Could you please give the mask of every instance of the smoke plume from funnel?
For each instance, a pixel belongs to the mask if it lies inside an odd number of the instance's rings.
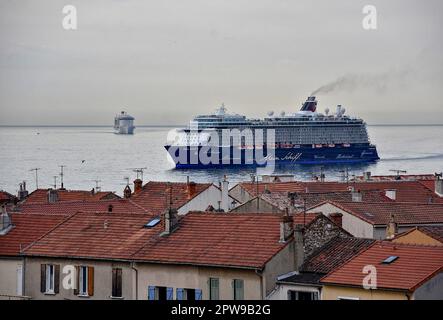
[[[396,83],[403,80],[412,71],[409,69],[399,69],[397,70],[391,70],[387,72],[370,74],[350,74],[342,76],[333,81],[322,86],[313,91],[310,96],[324,93],[324,94],[336,91],[344,91],[351,92],[358,89],[372,89],[379,93],[385,92],[391,84]]]

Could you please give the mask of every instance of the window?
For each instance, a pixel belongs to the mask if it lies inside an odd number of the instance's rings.
[[[78,266],[76,267],[77,275],[77,286],[75,290],[74,289],[74,294],[77,295],[84,297],[91,296],[93,296],[94,292],[94,267],[86,266]]]
[[[243,300],[244,298],[244,281],[241,279],[234,279],[233,282],[233,299],[236,300]]]
[[[173,300],[173,288],[168,287],[152,286],[148,286],[148,299],[151,300]]]
[[[122,297],[122,269],[120,268],[113,268],[112,271],[112,297]]]
[[[54,293],[54,265],[46,265],[46,293]]]
[[[177,288],[176,291],[176,299],[179,300],[186,300],[191,301],[198,300],[202,300],[202,291],[201,289],[183,288]]]
[[[41,292],[47,294],[55,294],[59,292],[59,277],[60,267],[59,265],[47,264],[41,264]]]
[[[288,300],[308,301],[317,300],[318,300],[318,292],[314,292],[298,291],[289,290],[288,293]]]
[[[399,258],[397,257],[399,256],[390,256],[381,262],[383,263],[381,264],[390,264]]]
[[[149,228],[151,228],[157,225],[161,220],[159,217],[154,217],[156,218],[151,219],[149,222],[144,225],[144,227]]]
[[[212,300],[219,300],[219,279],[217,278],[210,278],[209,281],[209,299]]]
[[[82,295],[88,295],[88,269],[86,266],[82,266],[80,267],[79,282],[79,294]]]

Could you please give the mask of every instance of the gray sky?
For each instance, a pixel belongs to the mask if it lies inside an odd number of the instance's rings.
[[[319,110],[342,103],[351,115],[361,116],[369,123],[443,123],[443,63],[442,20],[443,4],[441,0],[387,0],[379,1],[341,0],[331,1],[295,0],[161,0],[156,1],[120,0],[59,0],[49,1],[1,0],[0,6],[0,124],[112,124],[114,115],[123,108],[136,117],[136,124],[169,124],[186,123],[193,115],[212,111],[223,102],[233,111],[255,117],[264,116],[268,110],[294,112],[311,92],[338,79],[340,84],[335,90],[318,94]],[[78,30],[68,32],[62,28],[62,7],[67,4],[75,5],[78,13]],[[378,13],[378,29],[370,31],[362,29],[362,7],[367,4],[375,5]]]

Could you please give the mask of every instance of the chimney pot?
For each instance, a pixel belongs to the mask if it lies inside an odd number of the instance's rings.
[[[387,226],[386,231],[386,237],[387,239],[391,239],[395,237],[398,233],[398,226],[395,220],[395,218],[394,214],[391,214],[390,220]]]
[[[435,177],[435,192],[438,196],[443,197],[443,185],[442,174],[436,174]]]
[[[360,191],[361,190],[356,190],[358,191],[351,191],[352,201],[355,202],[362,202],[362,195]]]
[[[300,271],[302,265],[303,265],[305,257],[304,250],[304,226],[305,225],[297,224],[294,229],[294,263],[295,271]]]
[[[341,227],[342,227],[342,219],[343,215],[342,214],[338,212],[334,212],[329,215],[329,218],[337,225]]]
[[[178,212],[176,209],[170,208],[169,210],[168,208],[164,215],[164,228],[165,226],[164,232],[160,235],[168,235],[170,234],[177,228],[178,224]]]
[[[143,181],[140,179],[135,179],[133,183],[134,183],[134,194],[135,194],[139,193],[142,189]]]
[[[196,191],[196,183],[192,181],[190,181],[187,185],[188,200],[189,199],[190,199],[195,195]]]
[[[282,216],[280,224],[280,242],[286,242],[288,239],[292,234],[294,230],[293,229],[293,222],[292,217],[288,215],[288,212],[286,212],[286,214]]]
[[[58,197],[58,192],[57,190],[49,189],[47,193],[48,201],[50,203],[55,203],[59,200]]]
[[[124,192],[124,198],[128,199],[129,198],[131,197],[132,193],[132,191],[129,185],[128,184],[125,188],[123,194]]]

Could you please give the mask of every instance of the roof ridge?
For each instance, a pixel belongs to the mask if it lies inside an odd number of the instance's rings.
[[[50,233],[63,224],[79,213],[81,211],[78,211],[74,213],[70,215],[69,215],[64,219],[58,223],[53,227],[45,233],[43,234],[39,237],[24,248],[21,250],[20,255],[29,249],[39,241],[45,237]],[[50,216],[52,216],[51,214]]]

